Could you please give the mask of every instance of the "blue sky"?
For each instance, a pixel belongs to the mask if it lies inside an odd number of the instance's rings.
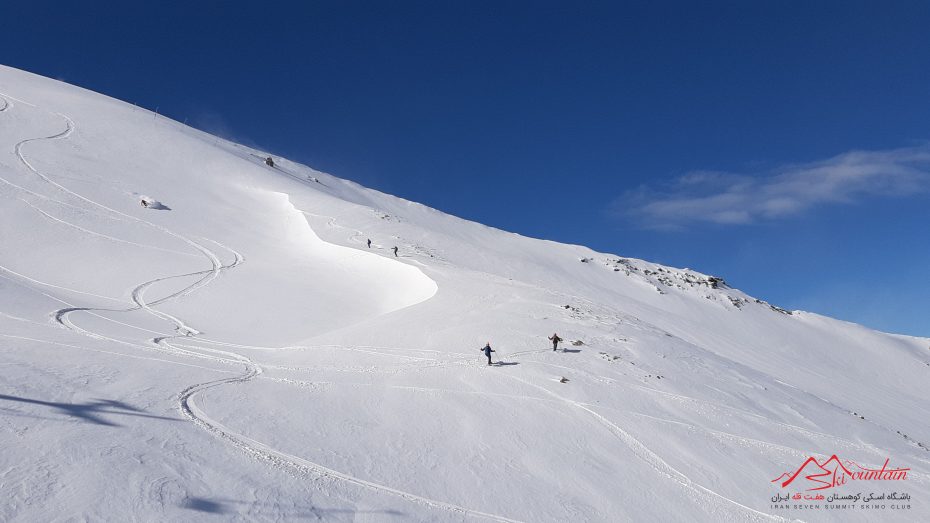
[[[780,306],[814,311],[889,331],[930,336],[930,217],[930,3],[919,1],[871,2],[481,2],[98,2],[93,9],[74,3],[38,1],[5,5],[0,36],[0,62],[82,86],[150,108],[203,129],[283,155],[344,178],[503,229],[720,275],[737,287]]]

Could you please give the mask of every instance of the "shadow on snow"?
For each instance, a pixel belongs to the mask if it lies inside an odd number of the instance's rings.
[[[290,512],[287,506],[281,506],[283,512],[280,516],[288,518],[305,518],[322,519],[325,515],[346,514],[381,514],[389,516],[402,517],[405,513],[395,510],[367,510],[323,508],[314,506],[299,508],[292,507]],[[200,497],[188,497],[181,504],[181,508],[212,514],[228,515],[238,513],[236,506],[244,506],[253,507],[255,503],[242,501],[222,499],[211,499]]]
[[[0,394],[0,400],[32,404],[48,407],[66,415],[99,425],[115,427],[122,426],[100,416],[104,414],[113,415],[123,415],[173,421],[183,421],[182,419],[145,414],[142,410],[120,401],[99,399],[81,403],[60,403]]]

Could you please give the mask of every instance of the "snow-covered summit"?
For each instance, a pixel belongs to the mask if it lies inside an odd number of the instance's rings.
[[[214,137],[128,104],[56,81],[0,66],[0,446],[0,520],[277,521],[316,518],[328,521],[697,521],[930,519],[930,340],[886,334],[810,313],[785,311],[732,288],[718,277],[521,236],[460,219],[279,158]],[[776,495],[808,489],[772,483],[816,456],[818,466],[832,455],[864,467],[908,467],[906,480],[834,487],[831,492],[906,491],[910,501],[867,510],[779,508]],[[495,351],[491,367],[478,349],[489,341]],[[555,332],[565,341],[555,352],[547,338]]]

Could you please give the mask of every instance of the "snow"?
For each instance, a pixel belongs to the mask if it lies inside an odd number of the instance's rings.
[[[264,164],[268,153],[237,145],[93,92],[0,66],[0,449],[0,520],[276,521],[302,519],[333,521],[813,521],[930,521],[930,340],[878,332],[804,311],[782,311],[698,272],[525,237],[480,225],[275,157],[275,168]],[[822,462],[833,454],[875,468],[885,463],[911,469],[904,482],[870,482],[836,492],[908,492],[907,508],[839,510],[773,509],[773,495],[788,492],[771,481],[815,455]],[[480,348],[490,340],[496,365],[488,367]],[[547,337],[557,331],[566,351],[553,352]],[[143,197],[162,206],[142,207]]]

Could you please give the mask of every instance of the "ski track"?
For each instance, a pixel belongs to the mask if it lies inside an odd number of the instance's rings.
[[[228,383],[235,383],[249,380],[259,375],[254,366],[245,376],[196,385],[182,393],[182,410],[188,417],[208,430],[261,459],[277,464],[288,466],[304,472],[309,472],[323,477],[336,479],[349,484],[393,495],[414,503],[465,515],[509,523],[519,523],[519,521],[501,516],[470,509],[457,505],[432,499],[369,481],[331,469],[302,458],[276,450],[260,442],[233,431],[211,418],[199,408],[194,400],[197,393],[212,387]]]
[[[637,388],[652,393],[665,396],[683,402],[699,403],[712,408],[725,411],[730,411],[742,415],[753,417],[761,421],[787,428],[801,433],[809,437],[829,438],[839,442],[854,445],[855,443],[838,437],[788,423],[777,421],[747,410],[716,402],[685,395],[673,393],[636,384],[625,384],[619,381],[618,384]]]
[[[228,371],[209,367],[159,358],[143,356],[91,348],[85,346],[69,344],[50,340],[7,334],[0,334],[0,337],[25,341],[30,341],[86,351],[112,355],[121,357],[158,362],[173,365],[190,367],[215,372],[227,373],[233,371]],[[139,345],[132,345],[136,348],[150,349],[150,348]]]
[[[2,273],[5,269],[0,265],[0,277],[15,284],[23,287],[44,297],[73,309],[80,308],[66,301],[33,288],[26,286],[21,282]],[[146,329],[117,321],[95,313],[90,312],[88,313],[105,320],[136,329],[147,331]],[[96,310],[99,311],[113,311],[122,312],[126,309],[110,309],[98,308],[94,309],[86,308],[81,308],[88,311]],[[56,322],[59,315],[64,309],[60,309],[53,312],[52,315]],[[36,281],[16,273],[12,273],[19,277],[28,281],[36,282]],[[23,319],[25,321],[32,321]]]
[[[79,330],[83,333],[89,332],[74,325],[67,316],[74,312],[86,312],[104,320],[153,334],[161,334],[154,331],[115,320],[96,313],[96,311],[117,312],[131,312],[137,310],[143,310],[161,319],[172,322],[180,332],[192,334],[196,331],[185,325],[184,322],[170,315],[155,310],[150,307],[159,304],[188,295],[207,284],[218,276],[220,271],[233,268],[242,263],[244,259],[238,252],[230,250],[234,253],[235,258],[234,262],[228,265],[222,265],[218,258],[211,253],[211,261],[214,265],[213,269],[153,279],[143,283],[133,289],[132,296],[136,306],[124,309],[110,309],[70,306],[66,308],[57,310],[53,314],[55,321],[72,330]],[[145,292],[151,285],[172,279],[189,277],[198,275],[205,275],[200,280],[179,291],[160,298],[150,303],[146,303],[143,298]]]
[[[328,219],[326,226],[332,229],[342,229],[353,232],[347,238],[347,243],[359,245],[359,250],[366,252],[372,252],[372,248],[361,249],[360,246],[367,244],[360,239],[366,237],[363,231],[347,226],[337,224],[339,216],[333,217],[326,215],[322,215],[308,211],[297,209],[305,216]],[[435,271],[439,270],[437,265],[449,265],[440,256],[431,254],[427,252],[433,265],[426,264],[408,255],[392,256],[385,254],[384,256],[390,258],[407,258],[410,262]],[[418,246],[405,241],[401,241],[396,244],[402,246],[405,251],[414,254],[422,255],[423,251],[418,251]],[[375,250],[385,250],[384,246],[380,244],[373,244]],[[365,207],[371,210],[371,207]]]
[[[326,387],[383,387],[387,389],[456,395],[473,395],[483,397],[499,397],[513,400],[555,404],[563,404],[566,400],[562,398],[549,398],[519,394],[498,393],[474,390],[465,390],[410,386],[404,385],[384,385],[372,383],[358,382],[311,381],[261,375],[258,379],[306,388],[316,389]],[[803,458],[809,455],[808,450],[778,444],[734,433],[709,429],[682,421],[654,416],[639,412],[627,411],[632,415],[650,419],[658,422],[682,426],[692,430],[702,431],[721,440],[726,439],[737,443],[753,445],[762,448],[772,448]],[[572,402],[578,405],[591,408],[607,408],[596,404],[581,402]],[[852,442],[845,442],[856,448],[863,449],[868,448]],[[609,407],[610,410],[620,410]],[[877,452],[881,449],[871,449]]]
[[[50,181],[35,169],[25,158],[22,153],[22,148],[25,144],[33,141],[62,138],[70,135],[72,128],[69,118],[67,122],[66,130],[54,135],[31,138],[18,142],[14,147],[14,151],[20,162],[32,172],[47,181]],[[86,212],[86,209],[70,203],[64,202],[36,192],[12,182],[6,178],[0,177],[0,181],[31,196],[82,212]],[[0,92],[0,99],[4,99],[8,104],[3,110],[10,109],[13,105],[2,97],[16,100],[24,105],[35,108],[34,105],[17,99]]]
[[[19,278],[44,287],[48,287],[72,293],[103,299],[120,303],[125,303],[124,300],[82,291],[45,282],[40,281],[27,276],[1,265],[0,266],[0,272],[5,272]]]
[[[744,512],[748,521],[789,521],[788,519],[758,511],[694,482],[683,473],[666,462],[640,441],[608,419],[583,403],[566,398],[541,386],[512,375],[504,375],[507,377],[539,390],[581,410],[591,415],[618,437],[640,459],[649,465],[660,474],[678,483],[682,486],[696,494],[712,500],[720,504],[730,505]]]
[[[65,207],[68,207],[76,211],[84,213],[88,211],[81,207],[40,194],[12,182],[5,178],[0,177],[0,181],[13,188],[37,198],[43,200]]]
[[[98,237],[119,243],[122,243],[148,249],[160,251],[180,255],[192,257],[199,256],[196,254],[169,249],[139,243],[121,239],[84,228],[80,226],[53,216],[36,206],[25,200],[21,199],[19,200],[28,205],[44,216],[56,222],[83,232],[92,236]]]
[[[799,433],[811,438],[823,438],[855,448],[877,452],[881,451],[873,446],[855,442],[788,423],[774,420],[747,410],[717,402],[669,392],[633,383],[628,383],[623,380],[600,376],[584,370],[540,361],[533,361],[534,364],[549,366],[583,374],[595,381],[627,387],[632,387],[651,393],[665,396],[679,401],[699,403],[717,410],[721,410],[752,417],[760,421]],[[826,402],[847,413],[849,409],[844,409],[811,394],[811,396]],[[549,352],[546,349],[542,351],[524,351],[523,353]],[[888,430],[885,426],[881,428]]]
[[[0,92],[0,96],[1,96],[9,101],[9,100],[13,100],[19,103],[21,103],[27,106],[35,108],[36,106],[33,104],[17,98],[10,95],[9,94]],[[12,108],[12,103],[11,106]]]
[[[51,328],[52,326],[45,323],[39,322],[25,318],[20,317],[6,313],[0,311],[0,317],[3,317],[17,321],[28,323],[47,328]]]

